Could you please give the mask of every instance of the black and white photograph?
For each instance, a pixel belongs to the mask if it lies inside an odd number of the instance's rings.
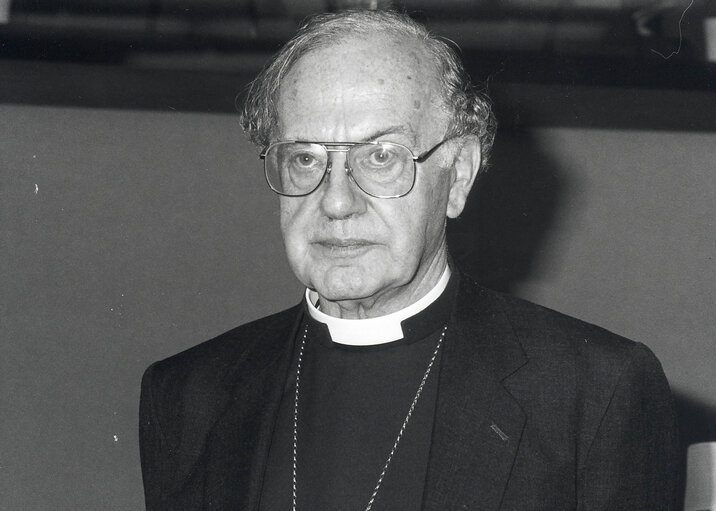
[[[716,511],[716,1],[697,0],[0,0],[0,509],[11,511],[364,511]]]

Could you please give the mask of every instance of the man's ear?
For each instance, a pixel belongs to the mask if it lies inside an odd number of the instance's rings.
[[[453,181],[450,188],[447,209],[447,216],[450,218],[456,218],[462,213],[469,193],[472,187],[481,165],[481,150],[478,137],[474,135],[470,135],[460,138],[461,147],[454,162],[453,173]]]

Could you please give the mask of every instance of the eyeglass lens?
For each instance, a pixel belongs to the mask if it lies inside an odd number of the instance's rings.
[[[385,142],[360,144],[327,148],[321,144],[305,142],[287,142],[271,145],[265,155],[265,166],[267,182],[274,190],[281,194],[298,196],[310,193],[319,186],[329,164],[329,152],[347,152],[347,165],[356,184],[365,192],[376,197],[394,197],[403,195],[409,192],[413,185],[414,177],[414,165],[412,153],[407,148],[397,144]]]

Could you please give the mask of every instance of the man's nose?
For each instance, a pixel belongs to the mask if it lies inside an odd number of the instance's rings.
[[[325,176],[325,181],[319,189],[321,193],[321,207],[325,215],[334,219],[343,219],[365,211],[365,197],[351,178],[346,170],[346,153],[340,152],[329,153],[331,169]]]

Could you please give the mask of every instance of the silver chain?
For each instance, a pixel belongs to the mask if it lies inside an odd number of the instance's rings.
[[[377,483],[368,503],[365,511],[370,511],[373,505],[386,473],[395,453],[422,392],[424,386],[428,378],[445,336],[448,328],[447,323],[443,328],[440,337],[408,411],[378,479]],[[304,330],[301,344],[299,350],[296,378],[294,402],[293,443],[292,511],[297,511],[297,449],[298,427],[298,410],[300,378],[303,355],[307,339],[308,325]]]

